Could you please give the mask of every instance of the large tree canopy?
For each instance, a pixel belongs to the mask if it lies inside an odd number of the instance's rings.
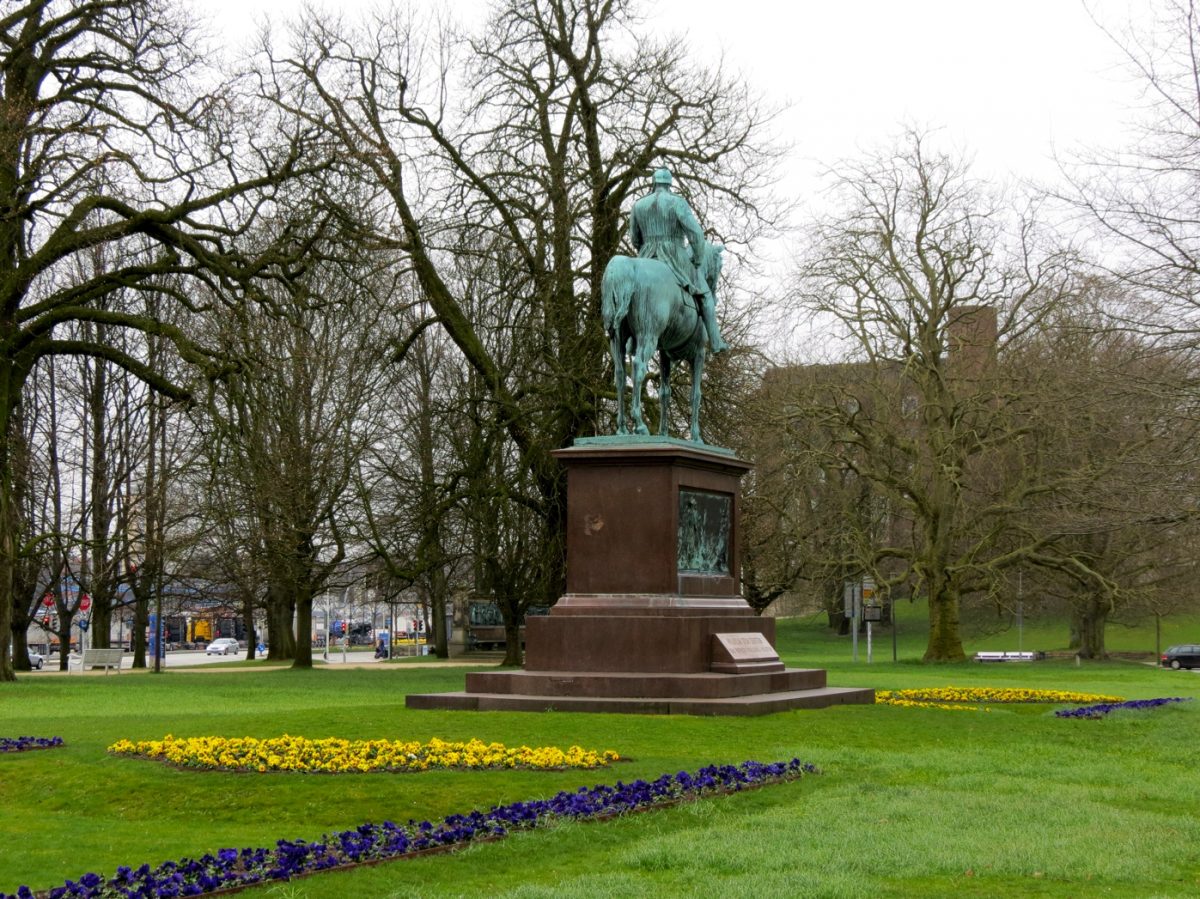
[[[684,190],[691,190],[709,227],[736,229],[741,240],[752,239],[773,215],[766,183],[776,156],[764,139],[767,116],[740,82],[707,61],[689,59],[682,45],[635,38],[632,3],[591,0],[540,0],[500,3],[477,37],[425,33],[393,8],[354,28],[314,14],[303,15],[290,39],[291,52],[267,50],[271,74],[265,92],[289,115],[326,135],[339,149],[347,178],[360,180],[371,202],[341,209],[373,245],[394,250],[409,263],[429,311],[428,323],[444,329],[478,379],[504,441],[505,501],[525,506],[541,520],[545,538],[518,564],[544,572],[535,578],[542,603],[553,600],[561,586],[563,482],[550,452],[607,425],[609,385],[598,289],[604,265],[622,244],[625,210],[655,165],[670,164]]]
[[[1011,509],[1018,509],[1045,488],[1036,470],[1016,468],[1020,476],[1008,477],[1005,455],[1021,452],[1025,395],[1008,389],[1012,379],[997,363],[997,351],[1033,328],[1066,296],[1072,284],[1068,255],[1040,245],[1033,221],[1011,216],[956,159],[932,150],[924,135],[909,133],[894,149],[833,172],[840,210],[809,228],[813,239],[796,272],[795,298],[805,312],[833,321],[850,349],[839,365],[809,367],[780,398],[798,447],[805,448],[809,460],[796,463],[810,480],[824,470],[826,497],[839,493],[837,506],[869,484],[867,503],[883,503],[881,509],[858,508],[866,532],[848,543],[855,554],[842,553],[843,568],[853,562],[928,597],[930,630],[925,660],[962,660],[959,608],[963,593],[988,589],[998,566],[1013,560]]]
[[[89,355],[105,359],[137,375],[165,394],[181,398],[187,391],[116,343],[95,339],[102,329],[63,331],[64,324],[81,322],[164,335],[191,361],[204,361],[203,350],[166,319],[109,301],[117,291],[158,293],[185,307],[195,308],[189,281],[200,278],[218,295],[267,268],[272,251],[293,241],[291,234],[247,260],[236,255],[234,241],[269,201],[275,185],[298,172],[299,142],[272,135],[269,143],[252,139],[232,103],[232,92],[204,68],[185,16],[168,0],[31,0],[6,6],[0,21],[0,279],[0,633],[8,634],[11,619],[13,569],[20,551],[18,511],[13,501],[12,449],[14,418],[26,382],[39,359],[52,355]],[[0,681],[13,678],[8,638],[0,639]],[[83,255],[105,247],[103,267],[77,264]]]

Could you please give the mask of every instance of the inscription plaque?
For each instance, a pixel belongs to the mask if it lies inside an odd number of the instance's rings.
[[[784,666],[775,650],[763,634],[758,632],[744,632],[742,633],[717,633],[712,635],[712,659],[711,670],[715,672],[735,674],[743,673],[784,671]]]

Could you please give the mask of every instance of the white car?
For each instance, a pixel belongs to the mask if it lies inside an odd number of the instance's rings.
[[[232,638],[218,638],[210,643],[206,648],[206,655],[218,655],[237,654],[239,650],[239,645],[237,640]]]
[[[31,650],[27,652],[31,665],[34,670],[39,670],[43,667],[45,659],[40,653]]]

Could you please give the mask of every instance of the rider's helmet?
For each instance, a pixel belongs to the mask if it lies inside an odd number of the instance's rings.
[[[653,174],[653,184],[656,186],[661,185],[670,187],[672,181],[672,176],[670,171],[664,167],[659,167]]]

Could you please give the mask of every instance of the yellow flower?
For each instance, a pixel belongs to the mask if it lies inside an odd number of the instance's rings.
[[[960,710],[974,708],[967,705],[951,705],[947,703],[971,703],[978,704],[995,703],[1060,703],[1085,704],[1124,701],[1119,697],[1076,692],[1014,688],[982,688],[942,687],[892,691],[882,690],[876,692],[876,703],[912,707],[930,707]]]
[[[318,772],[327,773],[419,770],[456,767],[475,769],[524,767],[539,769],[573,767],[587,768],[605,766],[621,758],[613,749],[599,752],[574,746],[565,751],[555,747],[507,747],[499,743],[486,744],[476,738],[466,742],[451,742],[434,738],[424,745],[416,741],[350,741],[338,738],[310,740],[286,735],[272,739],[204,737],[177,739],[169,735],[161,741],[118,741],[109,747],[110,752],[163,760],[179,766],[229,770]]]

